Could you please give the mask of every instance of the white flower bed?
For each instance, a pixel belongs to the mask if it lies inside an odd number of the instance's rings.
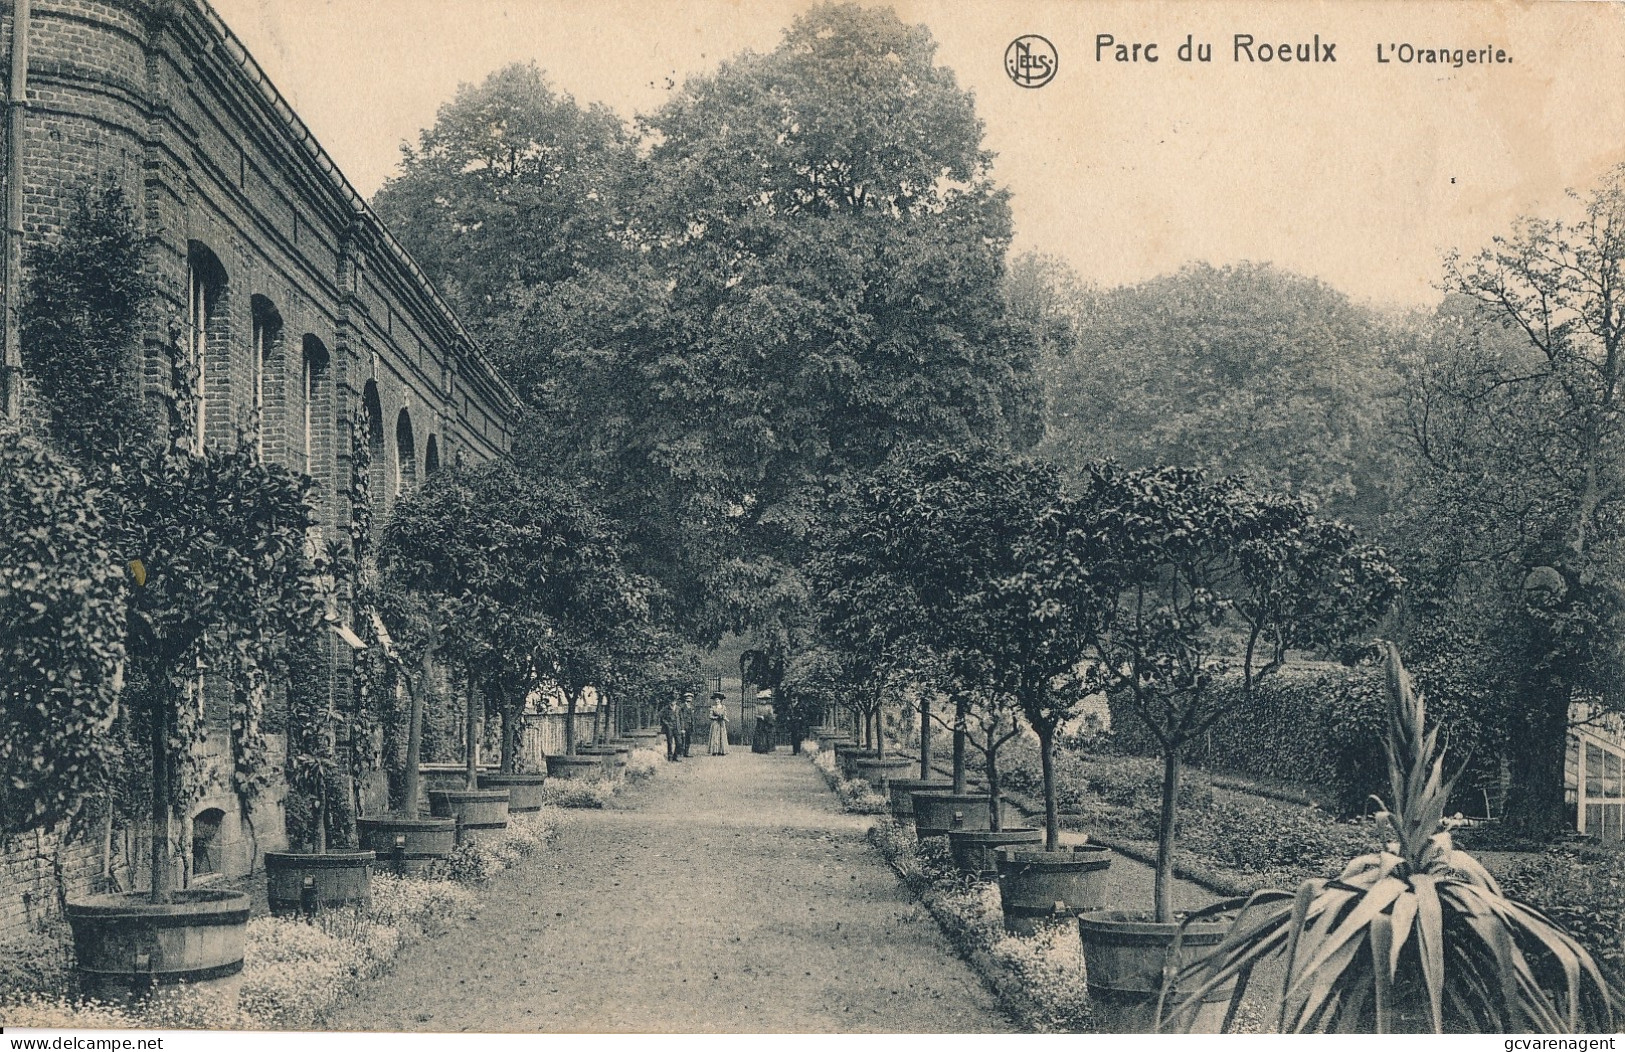
[[[626,778],[633,781],[641,781],[653,777],[659,767],[665,761],[662,753],[654,749],[636,748],[630,753],[625,771]]]
[[[512,817],[506,835],[487,844],[461,846],[449,867],[457,879],[414,879],[376,873],[371,878],[372,903],[369,909],[325,912],[310,923],[298,918],[256,917],[247,924],[239,1011],[233,1018],[222,1018],[215,1006],[180,989],[132,1008],[71,1000],[68,973],[64,968],[39,969],[39,984],[55,989],[0,990],[0,1026],[64,1029],[247,1029],[294,1030],[314,1028],[339,1000],[361,983],[381,973],[404,947],[447,930],[479,909],[479,897],[471,887],[538,850],[555,834],[553,816],[546,811]],[[66,931],[41,932],[40,938],[59,945]],[[0,953],[29,951],[21,942],[15,947],[0,947]]]
[[[837,760],[833,750],[820,751],[814,748],[810,753],[813,765],[823,774],[828,785],[837,795],[845,811],[858,814],[879,815],[890,813],[890,802],[888,796],[880,792],[864,779],[843,779],[836,769]]]
[[[1046,925],[1034,936],[1016,936],[1005,933],[998,885],[966,878],[955,870],[942,843],[920,843],[897,822],[886,820],[871,828],[869,837],[936,918],[967,960],[976,968],[1025,1027],[1040,1032],[1087,1032],[1091,1015],[1082,950],[1075,923]]]

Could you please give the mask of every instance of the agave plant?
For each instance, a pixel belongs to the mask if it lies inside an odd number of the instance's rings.
[[[1351,861],[1337,878],[1306,880],[1295,893],[1271,889],[1215,905],[1188,918],[1187,924],[1221,912],[1241,910],[1229,935],[1209,956],[1186,967],[1169,986],[1180,991],[1162,1029],[1189,1028],[1203,997],[1234,982],[1229,1015],[1233,1016],[1255,969],[1265,961],[1285,959],[1277,1023],[1278,1032],[1429,1032],[1560,1033],[1612,1031],[1614,1022],[1611,992],[1589,953],[1541,912],[1505,897],[1493,876],[1471,856],[1455,847],[1442,819],[1454,779],[1445,775],[1438,727],[1427,728],[1424,698],[1416,692],[1393,644],[1385,644],[1390,715],[1386,745],[1392,803],[1376,817],[1386,846]]]

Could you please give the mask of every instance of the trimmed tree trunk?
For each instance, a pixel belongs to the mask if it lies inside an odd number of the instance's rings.
[[[1171,923],[1174,919],[1172,901],[1173,867],[1173,855],[1175,840],[1175,826],[1181,769],[1180,746],[1165,746],[1163,787],[1158,839],[1158,856],[1155,877],[1154,903],[1156,922]]]
[[[169,713],[178,702],[173,686],[166,677],[158,680],[161,684],[153,714],[150,740],[152,779],[151,903],[164,905],[172,900],[173,880],[171,861],[172,811],[170,796],[170,760],[168,734]]]
[[[877,690],[873,711],[875,751],[877,759],[883,759],[885,755],[884,729],[881,717],[881,699]]]
[[[931,707],[929,696],[922,693],[921,700],[920,723],[920,758],[919,777],[923,780],[931,777],[931,763],[932,757],[931,740],[932,730],[930,721]]]
[[[578,702],[578,692],[572,689],[566,692],[567,709],[566,713],[565,742],[565,755],[574,755],[576,750],[575,731],[575,719]]]
[[[467,701],[465,716],[465,733],[466,737],[465,760],[466,790],[473,791],[478,789],[478,767],[480,747],[478,709],[474,678],[471,672],[467,677],[466,685]]]
[[[428,687],[432,675],[433,663],[432,653],[425,651],[415,676],[406,677],[409,700],[408,734],[402,804],[402,814],[413,818],[418,812],[421,787],[420,765],[422,742],[422,727]]]
[[[1001,797],[999,775],[997,764],[997,730],[996,725],[987,731],[985,758],[985,771],[988,783],[989,805],[989,830],[994,831],[1002,831],[1001,812]]]
[[[312,831],[313,850],[315,854],[327,854],[328,839],[326,833],[327,814],[330,810],[325,806],[328,787],[324,772],[320,790],[313,800]]]
[[[326,806],[331,787],[328,771],[322,771],[320,789],[316,799],[316,813],[314,817],[313,844],[314,854],[327,854],[329,843],[327,824],[335,809]],[[327,700],[324,717],[325,725],[323,733],[326,758],[333,760],[337,759],[336,720],[332,690],[328,689],[323,691]],[[335,765],[333,775],[348,778],[348,769],[340,773]],[[343,786],[347,797],[352,794],[349,784]],[[353,828],[348,834],[353,838]]]
[[[1045,800],[1045,851],[1052,852],[1059,850],[1059,828],[1057,798],[1054,772],[1053,751],[1054,727],[1034,727],[1040,742],[1041,766]]]
[[[952,767],[953,789],[954,794],[963,795],[967,789],[967,771],[966,756],[968,735],[967,724],[969,705],[969,698],[965,695],[960,695],[955,698],[955,713],[953,737],[953,754]]]
[[[513,710],[511,705],[503,704],[500,708],[501,738],[501,772],[505,774],[514,773],[516,767],[521,718],[519,713]]]

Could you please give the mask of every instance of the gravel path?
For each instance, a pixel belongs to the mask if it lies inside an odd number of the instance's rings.
[[[328,1022],[332,1030],[460,1032],[1009,1032],[1012,1028],[978,978],[951,950],[935,923],[862,839],[871,819],[843,814],[810,763],[783,750],[767,757],[744,751],[662,765],[651,782],[624,790],[611,811],[565,811],[554,845],[492,881],[477,920],[405,952],[391,973],[369,984]]]

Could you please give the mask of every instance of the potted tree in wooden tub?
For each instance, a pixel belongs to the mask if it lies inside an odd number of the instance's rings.
[[[286,915],[365,905],[371,902],[371,874],[375,851],[356,848],[353,771],[339,759],[338,732],[341,717],[334,704],[331,670],[340,658],[327,648],[341,644],[355,651],[365,651],[365,643],[339,614],[341,600],[353,601],[362,568],[371,560],[370,466],[365,417],[358,413],[351,420],[352,447],[348,551],[336,542],[330,543],[316,569],[320,572],[331,636],[313,635],[290,643],[288,663],[288,732],[285,774],[290,792],[284,807],[290,842],[309,849],[266,853],[267,901],[272,914]],[[358,659],[352,673],[353,714],[359,717],[370,701],[365,662]],[[360,737],[352,732],[350,758],[355,757]]]
[[[996,853],[1001,902],[1007,930],[1030,935],[1042,920],[1073,917],[1103,905],[1103,875],[1111,863],[1111,850],[1097,844],[1061,844],[1054,760],[1057,732],[1083,699],[1103,687],[1100,666],[1087,661],[1089,641],[1097,637],[1105,612],[1117,599],[1110,582],[1089,573],[1089,565],[1077,565],[1067,504],[1056,479],[1046,471],[1029,472],[1028,507],[1009,507],[1013,516],[1004,529],[1010,561],[978,596],[990,650],[1003,656],[997,668],[1005,689],[1017,699],[1023,716],[1038,739],[1044,803],[1044,840],[1041,846],[1003,848]]]
[[[384,531],[383,560],[395,584],[414,596],[433,619],[435,651],[461,668],[464,731],[464,767],[461,787],[432,788],[427,792],[432,818],[454,820],[459,841],[507,829],[509,791],[479,788],[481,717],[492,686],[498,691],[495,708],[513,707],[512,692],[528,693],[525,666],[530,665],[546,626],[537,615],[539,600],[532,592],[542,568],[535,537],[539,529],[529,517],[527,482],[509,461],[498,461],[476,467],[442,470],[398,500]]]
[[[1380,550],[1358,544],[1350,527],[1315,519],[1300,501],[1257,494],[1232,477],[1210,480],[1200,471],[1175,467],[1126,471],[1109,464],[1092,467],[1068,513],[1069,556],[1053,561],[1051,572],[1073,578],[1057,587],[1075,589],[1086,609],[1079,622],[1092,622],[1090,647],[1098,681],[1120,695],[1162,748],[1163,777],[1153,911],[1101,910],[1078,918],[1092,995],[1116,1031],[1152,1030],[1165,972],[1203,956],[1226,937],[1230,920],[1218,915],[1182,927],[1172,901],[1175,835],[1183,750],[1247,695],[1253,683],[1283,665],[1288,650],[1329,646],[1368,625],[1388,608],[1400,580]],[[1228,989],[1208,989],[1209,1007],[1192,1020],[1192,1029],[1215,1029],[1222,1020]],[[1233,671],[1240,675],[1243,690],[1223,693],[1209,689],[1217,677]]]
[[[563,754],[550,754],[546,759],[549,777],[586,779],[623,777],[630,752],[626,746],[584,745],[577,740],[575,722],[581,703],[596,698],[599,685],[617,681],[618,655],[623,646],[638,647],[637,640],[648,631],[650,581],[624,566],[620,536],[606,520],[594,515],[582,522],[591,529],[591,540],[583,542],[576,553],[579,561],[554,598],[552,613],[555,628],[545,652],[544,671],[563,693],[566,701],[566,747]]]
[[[1000,749],[1019,733],[1013,696],[999,675],[999,655],[987,642],[999,626],[988,624],[985,595],[1010,560],[1008,524],[1032,513],[1035,486],[1054,479],[994,449],[911,445],[899,448],[876,473],[857,484],[823,561],[833,608],[848,636],[885,638],[954,703],[954,772],[951,792],[917,791],[910,796],[917,833],[923,836],[959,833],[956,858],[981,873],[991,869],[991,848],[1005,842],[1037,841],[1037,831],[1027,827],[1005,828],[998,762]],[[988,785],[985,794],[968,793],[967,746],[980,749]]]
[[[319,639],[303,640],[289,657],[287,777],[290,793],[284,807],[291,841],[308,849],[265,853],[268,905],[273,915],[310,914],[320,910],[368,905],[371,900],[371,872],[375,851],[356,848],[353,773],[338,757],[338,715],[332,703],[331,680],[322,667],[334,659]]]
[[[406,694],[405,712],[396,714],[406,725],[404,755],[391,758],[390,811],[357,818],[360,846],[375,851],[380,865],[399,876],[420,876],[451,855],[456,845],[456,819],[423,815],[422,757],[425,714],[429,706],[431,685],[437,682],[446,615],[444,597],[421,587],[429,572],[399,545],[401,534],[386,531],[376,571],[364,560],[358,561],[364,584],[358,597],[364,611],[362,639],[372,642],[364,658],[358,658],[359,685],[367,685],[369,668],[391,681],[395,695]],[[365,506],[365,475],[361,477],[361,505]],[[370,538],[370,531],[363,529],[360,535]]]
[[[132,724],[144,739],[151,817],[150,890],[70,900],[67,907],[84,991],[91,996],[120,999],[179,985],[234,1009],[249,908],[248,894],[222,887],[177,887],[176,805],[201,791],[197,761],[204,734],[201,691],[228,690],[230,780],[245,811],[252,806],[266,774],[265,741],[259,725],[268,670],[278,667],[285,638],[317,629],[321,611],[304,543],[314,520],[310,485],[279,466],[262,464],[255,443],[244,439],[232,448],[205,447],[196,434],[196,365],[187,360],[176,342],[171,348],[168,439],[124,455],[107,475],[103,506],[130,572],[125,597],[128,661],[141,688],[125,692]]]

